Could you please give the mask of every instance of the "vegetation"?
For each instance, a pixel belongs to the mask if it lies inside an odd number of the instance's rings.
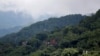
[[[45,32],[37,34],[28,40],[24,40],[20,42],[19,43],[16,47],[15,45],[10,43],[6,44],[0,43],[0,56],[100,56],[100,10],[96,12],[97,13],[91,16],[88,16],[84,19],[81,21],[80,22],[78,25],[74,26],[69,26],[68,28],[68,26],[61,29],[57,29],[53,31],[49,32]],[[6,48],[7,47],[9,48]]]
[[[70,15],[58,18],[51,18],[47,20],[38,22],[33,24],[28,27],[23,28],[22,30],[17,33],[10,34],[5,36],[0,39],[0,42],[6,42],[7,40],[7,44],[9,42],[13,42],[15,44],[16,43],[17,45],[19,41],[20,42],[22,40],[26,40],[30,38],[39,33],[48,32],[50,32],[57,29],[60,29],[66,26],[73,25],[77,25],[80,21],[81,20],[86,16],[79,15],[81,14],[77,14],[75,15]]]

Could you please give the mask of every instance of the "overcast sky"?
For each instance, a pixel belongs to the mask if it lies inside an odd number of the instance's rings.
[[[78,13],[82,14],[95,13],[99,8],[100,10],[100,0],[0,0],[0,11],[12,11],[17,13],[20,12],[30,15],[34,18],[33,19],[37,21],[40,20],[40,17],[55,16],[59,16],[57,17],[62,16],[70,14],[80,14]]]

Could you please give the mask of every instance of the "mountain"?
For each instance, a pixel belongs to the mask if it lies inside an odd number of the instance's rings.
[[[53,32],[49,32],[48,34],[48,32],[36,34],[37,35],[28,40],[24,40],[18,43],[20,44],[16,46],[11,43],[0,43],[0,56],[100,56],[100,10],[96,12],[97,13],[90,16],[86,16],[85,19],[81,20],[78,24],[73,26],[69,26],[62,28],[59,30],[54,30]]]
[[[7,12],[0,11],[0,29],[8,29],[19,26],[23,26],[24,27],[28,25],[32,24],[33,20],[32,17],[19,12],[20,13],[15,13],[11,11]]]
[[[6,42],[10,42],[17,43],[21,41],[22,40],[30,39],[30,38],[34,36],[38,33],[48,32],[52,31],[56,29],[60,29],[66,26],[72,26],[73,25],[74,26],[78,24],[81,20],[85,18],[86,17],[79,14],[75,14],[77,15],[69,15],[58,18],[51,18],[47,20],[38,22],[34,24],[33,24],[28,27],[23,28],[22,30],[17,33],[10,34],[5,36],[0,39],[0,41]]]
[[[15,33],[21,30],[23,28],[20,26],[16,27],[7,29],[0,29],[0,37],[2,37],[8,34]]]

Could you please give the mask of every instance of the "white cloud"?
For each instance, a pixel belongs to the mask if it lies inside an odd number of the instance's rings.
[[[34,20],[38,20],[37,21],[41,19],[38,19],[39,17],[47,15],[52,16],[61,16],[69,14],[73,14],[78,13],[85,14],[95,12],[99,9],[100,9],[100,0],[0,0],[0,11],[7,11],[22,12],[28,14],[32,16]]]

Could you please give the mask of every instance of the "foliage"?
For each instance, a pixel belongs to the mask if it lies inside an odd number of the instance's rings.
[[[28,27],[23,28],[22,30],[17,33],[10,34],[5,36],[0,39],[0,42],[6,42],[7,40],[7,44],[9,42],[13,42],[14,44],[18,44],[18,42],[20,42],[22,40],[26,40],[31,38],[37,34],[39,33],[43,33],[47,32],[45,33],[49,32],[59,29],[60,29],[66,26],[72,25],[76,25],[84,18],[86,17],[79,14],[75,14],[77,15],[71,15],[65,16],[58,18],[51,18],[47,20],[38,22],[33,24]]]
[[[84,18],[77,26],[67,26],[58,30],[57,30],[50,32],[45,32],[45,33],[43,32],[39,33],[32,37],[28,40],[25,40],[25,42],[27,41],[26,45],[19,45],[13,46],[13,44],[9,43],[8,44],[0,43],[0,56],[100,56],[100,10],[98,11],[97,12],[97,13],[91,16],[87,16],[85,20]],[[25,33],[28,30],[32,30],[27,28],[26,29]],[[12,37],[17,37],[15,35],[12,35]],[[22,34],[21,36],[20,33],[16,33],[20,35],[22,38]],[[55,45],[53,44],[54,42],[55,44]],[[54,19],[49,19],[52,20]],[[24,32],[23,35],[24,37]],[[62,18],[64,18],[63,16]]]

